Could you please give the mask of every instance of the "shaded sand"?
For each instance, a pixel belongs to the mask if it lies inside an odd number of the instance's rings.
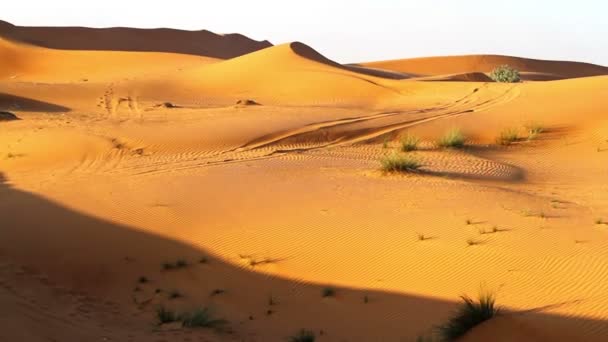
[[[430,57],[360,63],[360,66],[368,67],[422,76],[435,76],[451,74],[474,73],[478,72],[488,73],[500,65],[509,65],[519,70],[523,80],[554,80],[570,78],[608,75],[608,67],[586,63],[562,61],[549,61],[497,55],[467,55],[463,56]]]
[[[16,113],[22,120],[0,123],[0,303],[8,314],[0,316],[0,341],[62,341],[282,341],[302,328],[314,330],[320,341],[412,341],[432,333],[457,307],[459,294],[475,295],[481,285],[494,290],[505,315],[482,324],[464,337],[464,341],[604,341],[608,335],[608,173],[607,76],[512,84],[482,82],[481,70],[467,70],[438,61],[432,74],[419,70],[342,66],[302,43],[283,44],[227,60],[209,60],[198,56],[151,52],[121,52],[48,49],[4,40],[2,47],[22,55],[20,66],[3,59],[6,76],[0,82],[0,109]],[[156,324],[155,310],[161,305],[182,312],[207,305],[228,323],[223,332]],[[410,153],[423,165],[417,174],[395,175],[379,172],[379,159],[399,150],[399,139],[409,133],[421,137],[420,149]],[[451,128],[460,128],[469,138],[465,150],[436,149],[435,141]],[[508,146],[497,145],[496,138],[506,129],[515,130],[520,138]],[[37,54],[68,60],[82,66],[69,71],[49,57],[42,68]],[[559,75],[581,75],[587,70],[566,63]],[[538,61],[534,72],[550,72],[554,64]],[[165,270],[162,264],[181,261],[187,266]],[[334,297],[321,297],[325,287],[335,288]],[[99,56],[113,58],[111,63],[91,62]],[[260,105],[245,106],[236,102],[250,99]],[[543,130],[530,138],[530,129],[536,126]],[[84,73],[96,81],[78,82]],[[133,72],[126,80],[120,69]],[[175,290],[182,297],[170,299]]]
[[[196,55],[221,59],[231,58],[272,46],[269,41],[256,41],[239,34],[217,34],[206,30],[190,31],[162,28],[152,29],[144,29],[117,27],[113,28],[61,27],[28,27],[16,26],[6,22],[0,21],[0,36],[13,41],[54,49],[69,50],[86,50],[164,52]]]

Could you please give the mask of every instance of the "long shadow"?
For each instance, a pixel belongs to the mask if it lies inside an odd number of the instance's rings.
[[[159,52],[178,53],[226,59],[239,56],[272,46],[269,41],[256,41],[240,34],[230,34],[220,35],[206,30],[192,31],[165,28],[147,29],[117,27],[113,28],[59,27],[22,27],[0,22],[0,33],[9,39],[48,48],[67,50],[95,50],[118,51]]]
[[[398,340],[409,341],[427,333],[444,321],[456,306],[455,302],[382,291],[337,287],[335,298],[320,298],[324,286],[286,279],[256,272],[254,268],[236,266],[210,255],[200,248],[165,237],[148,233],[137,228],[116,223],[84,214],[62,206],[40,196],[13,188],[4,175],[0,172],[0,254],[3,258],[43,273],[64,286],[78,289],[96,298],[113,300],[138,311],[142,319],[130,321],[132,315],[128,314],[121,318],[121,325],[132,325],[132,330],[149,329],[155,318],[153,305],[166,303],[190,307],[196,305],[212,305],[229,321],[236,334],[255,331],[257,340],[262,341],[282,340],[302,328],[323,331],[323,341],[373,341]],[[553,334],[575,332],[581,340],[591,340],[608,335],[608,322],[581,318],[565,317],[534,311],[517,315],[517,322],[508,327],[517,330],[524,324],[538,331],[540,327],[555,327]],[[177,289],[186,296],[181,300],[158,299],[153,288]],[[141,284],[140,295],[155,300],[132,301],[137,280],[141,275],[150,279],[149,283]],[[162,263],[182,259],[189,263],[182,269],[162,270]],[[267,306],[269,295],[277,303],[271,307]],[[77,322],[67,328],[78,329]],[[222,290],[220,295],[210,296],[218,290]],[[205,256],[204,264],[200,264],[201,256]],[[256,325],[245,325],[252,320]]]
[[[70,108],[50,103],[5,93],[0,93],[0,110],[17,111],[40,112],[60,113],[65,112],[69,112]]]

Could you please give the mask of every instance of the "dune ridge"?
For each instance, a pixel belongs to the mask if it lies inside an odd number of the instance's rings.
[[[190,31],[164,28],[144,29],[120,27],[110,28],[62,27],[36,27],[16,26],[6,22],[0,21],[0,36],[10,40],[53,49],[74,50],[134,51],[147,52],[160,52],[189,54],[222,59],[231,58],[272,46],[268,41],[256,41],[240,34],[228,34],[220,35],[206,30]]]
[[[608,67],[580,62],[558,61],[543,60],[499,55],[464,55],[462,56],[449,56],[429,57],[359,63],[357,65],[413,74],[420,76],[433,76],[450,74],[471,73],[479,72],[484,73],[489,73],[496,67],[502,65],[509,65],[518,69],[522,74],[524,80],[555,80],[559,79],[608,75]]]

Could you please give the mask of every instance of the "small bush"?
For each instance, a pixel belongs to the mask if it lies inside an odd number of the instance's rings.
[[[411,172],[416,170],[420,168],[421,164],[415,159],[409,156],[404,156],[396,154],[392,154],[394,155],[387,156],[380,160],[381,164],[381,169],[386,172]]]
[[[468,246],[474,246],[480,244],[480,242],[474,239],[470,238],[468,240],[467,238],[467,242],[466,240]]]
[[[458,129],[453,129],[448,131],[445,135],[438,140],[437,145],[442,148],[463,148],[466,142],[466,138],[464,134]]]
[[[149,281],[150,280],[146,277],[144,276],[140,276],[142,277],[139,277],[138,282],[143,284],[144,283],[148,283]]]
[[[448,321],[445,325],[439,327],[439,333],[444,341],[454,341],[461,337],[476,326],[496,316],[500,312],[495,303],[495,297],[492,293],[481,290],[477,302],[467,296],[461,296],[462,302],[459,308],[455,313]]]
[[[521,81],[521,79],[519,71],[507,65],[503,65],[498,67],[497,67],[490,73],[489,77],[496,82],[507,83],[516,83]]]
[[[525,128],[528,132],[528,140],[532,140],[534,139],[540,134],[544,131],[544,127],[540,124],[538,123],[533,122],[526,124]]]
[[[198,309],[190,313],[186,313],[181,316],[182,325],[185,327],[193,327],[216,328],[220,328],[228,322],[226,320],[214,318],[211,312],[208,308],[201,308],[203,309]]]
[[[327,287],[322,290],[322,297],[334,297],[336,293],[335,289],[331,287]]]
[[[498,144],[506,146],[511,144],[519,140],[518,133],[517,129],[511,128],[502,131],[496,141]]]
[[[288,341],[293,342],[314,342],[316,338],[315,333],[309,330],[302,329],[296,334],[288,339]]]
[[[418,149],[418,145],[420,141],[421,140],[417,137],[407,134],[409,135],[407,135],[401,139],[401,150],[404,152],[408,152],[413,151]]]
[[[179,261],[178,259],[175,265],[177,268],[182,268],[188,266],[188,262],[186,260],[180,259]]]
[[[181,298],[183,295],[177,290],[172,290],[168,295],[170,299],[174,299]]]
[[[157,318],[159,322],[159,325],[175,322],[179,320],[177,314],[173,311],[167,309],[163,306],[160,306],[157,310],[156,312]]]

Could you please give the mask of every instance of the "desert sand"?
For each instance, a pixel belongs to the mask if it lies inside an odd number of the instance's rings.
[[[608,68],[584,63],[548,61],[502,56],[457,56],[339,65],[300,41],[276,46],[239,35],[220,35],[205,31],[20,27],[0,22],[0,110],[14,113],[20,120],[0,121],[0,304],[0,341],[283,341],[301,329],[313,330],[320,341],[411,341],[430,334],[452,314],[463,294],[475,296],[481,286],[493,291],[504,314],[471,330],[463,341],[606,341],[608,330]],[[156,324],[156,309],[162,305],[178,312],[209,306],[216,317],[228,321],[223,331]],[[399,140],[409,134],[421,138],[420,148],[410,153],[423,164],[416,173],[388,174],[380,171],[380,158],[399,151]],[[503,63],[520,69],[524,82],[511,84],[493,83],[487,73]],[[464,149],[437,149],[435,141],[453,127],[462,130],[468,138]],[[495,140],[506,130],[517,132],[518,140],[505,147]],[[542,132],[530,136],[530,126],[542,127]],[[334,296],[321,295],[328,288],[334,289]]]

